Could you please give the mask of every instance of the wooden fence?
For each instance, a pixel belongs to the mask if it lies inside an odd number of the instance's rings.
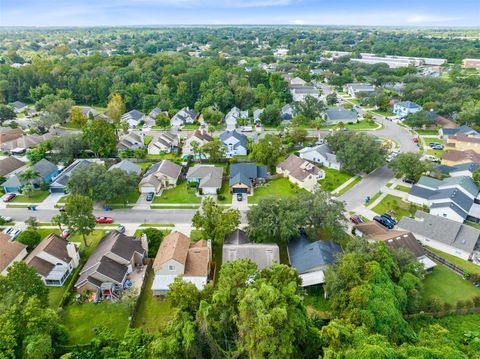
[[[465,277],[467,273],[464,269],[449,261],[427,248],[424,248],[428,257],[444,265],[456,273],[462,276],[463,277]]]

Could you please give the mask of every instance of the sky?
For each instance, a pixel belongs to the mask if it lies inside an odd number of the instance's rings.
[[[0,0],[0,26],[109,26],[205,24],[210,25],[227,24],[244,25],[255,24],[320,25],[410,26],[471,26],[480,27],[480,0],[258,0]]]

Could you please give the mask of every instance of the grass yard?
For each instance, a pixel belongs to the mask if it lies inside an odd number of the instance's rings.
[[[140,191],[139,193],[138,189],[136,189],[130,193],[126,198],[126,202],[127,206],[129,203],[130,205],[135,204],[138,200],[140,196]],[[117,204],[124,205],[124,199],[122,198],[118,198],[109,203],[110,204]]]
[[[314,312],[323,316],[328,316],[328,312],[330,311],[331,305],[329,301],[324,297],[324,291],[322,285],[317,285],[309,287],[305,288],[304,304]]]
[[[363,120],[356,123],[350,123],[344,124],[343,128],[338,126],[339,125],[323,126],[320,128],[324,130],[327,129],[347,128],[353,130],[371,130],[376,129],[379,125],[378,123],[372,120],[372,121]]]
[[[395,211],[395,218],[399,219],[406,216],[414,215],[417,210],[422,208],[412,203],[405,202],[400,198],[389,194],[383,198],[383,200],[372,209],[375,213],[382,214],[390,210]]]
[[[289,182],[288,178],[280,178],[268,182],[264,185],[256,187],[254,190],[254,195],[248,197],[249,203],[258,203],[262,199],[270,196],[279,197],[291,197],[303,192],[307,194],[307,190],[302,189],[295,186]]]
[[[154,272],[152,269],[148,275],[146,286],[139,299],[139,303],[137,312],[137,316],[135,320],[135,327],[139,327],[150,333],[155,333],[169,321],[172,318],[173,312],[168,302],[163,298],[154,296],[151,287],[154,277]]]
[[[326,167],[322,167],[322,169],[325,173],[325,178],[319,181],[320,184],[323,190],[331,192],[347,181],[352,177],[350,174]]]
[[[154,162],[137,162],[136,164],[140,166],[143,169],[141,170],[145,170],[149,168]]]
[[[23,195],[21,194],[16,196],[11,202],[12,203],[39,203],[44,201],[49,195],[49,191],[46,191],[34,190],[30,196]]]
[[[409,193],[411,188],[407,186],[398,185],[393,189],[398,190],[404,192]]]
[[[59,305],[65,291],[66,287],[62,286],[63,287],[48,287],[49,292],[48,293],[48,297],[49,307],[53,309],[57,309]]]
[[[438,158],[442,158],[445,152],[444,150],[439,150],[427,149],[427,153],[428,155],[432,155],[438,157]]]
[[[167,159],[175,162],[183,160],[174,153],[166,153],[164,154],[147,154],[145,158],[148,160],[152,160],[155,161],[165,159]]]
[[[95,335],[94,329],[104,327],[108,328],[116,338],[122,339],[129,323],[129,311],[126,305],[121,303],[112,303],[104,301],[97,304],[90,303],[76,304],[72,304],[65,307],[62,313],[62,323],[66,328],[69,335],[70,344],[85,344],[94,339]]]
[[[181,204],[183,203],[187,204],[192,203],[201,203],[201,198],[196,196],[197,188],[189,188],[186,181],[178,183],[176,187],[172,188],[173,189],[164,190],[161,196],[155,196],[153,202],[154,203],[177,203]]]
[[[389,110],[385,111],[377,110],[373,110],[372,113],[381,116],[388,117],[395,116],[395,114],[391,111]]]
[[[422,138],[425,142],[425,143],[428,147],[430,144],[431,143],[438,143],[443,144],[443,140],[437,137],[422,137]]]
[[[218,198],[218,203],[225,204],[231,204],[232,202],[232,193],[230,193],[229,181],[228,180],[224,180],[222,183],[222,186],[219,195],[223,195],[225,198],[221,200],[219,199]]]
[[[416,130],[416,132],[420,135],[424,135],[428,136],[429,135],[438,135],[438,130]]]
[[[340,191],[336,193],[336,196],[340,196],[345,193],[353,187],[359,182],[363,179],[362,178],[361,176],[358,176],[346,186],[340,190]]]
[[[149,135],[145,135],[144,138],[144,142],[145,146],[148,146],[151,141],[153,140],[153,136]]]
[[[460,276],[441,264],[437,264],[433,269],[432,273],[428,274],[425,279],[422,294],[423,299],[436,298],[442,303],[447,302],[454,305],[459,301],[469,300],[476,296],[480,296],[480,289],[475,287],[472,283],[464,279]]]
[[[184,124],[186,125],[182,126],[182,130],[193,130],[198,129],[200,125],[198,123],[194,123],[192,124]]]
[[[428,247],[430,250],[436,253],[447,260],[453,263],[462,268],[470,273],[475,273],[480,275],[480,266],[473,263],[469,261],[467,261],[455,256],[441,251],[430,247]]]

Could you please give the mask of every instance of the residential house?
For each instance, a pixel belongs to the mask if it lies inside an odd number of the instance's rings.
[[[227,130],[231,131],[235,129],[236,128],[238,119],[248,119],[248,111],[242,111],[236,107],[233,107],[226,115],[224,120],[226,124],[227,128]]]
[[[12,107],[15,113],[20,113],[26,110],[28,106],[28,105],[20,101],[16,101],[10,104]]]
[[[325,167],[334,169],[339,170],[341,166],[337,159],[335,155],[328,144],[326,143],[312,147],[305,147],[299,151],[300,158],[316,163],[320,164]]]
[[[156,120],[159,114],[162,113],[162,110],[157,107],[155,107],[155,108],[151,110],[149,114],[145,118],[144,122],[146,127],[152,127],[156,125]],[[163,112],[168,116],[168,112],[164,111]]]
[[[301,287],[305,287],[325,283],[325,270],[336,261],[336,257],[342,252],[341,247],[333,241],[323,240],[312,242],[304,235],[302,235],[289,242],[287,247],[289,259],[292,267],[296,269],[302,281]]]
[[[307,82],[304,80],[298,77],[296,77],[289,80],[289,85],[292,86],[305,86]]]
[[[443,217],[429,214],[421,211],[417,211],[414,218],[404,217],[398,222],[398,227],[403,230],[412,232],[415,236],[422,244],[466,260],[470,259],[474,251],[479,249],[478,246],[480,235],[480,230],[468,225],[463,224]]]
[[[59,171],[56,165],[45,159],[43,159],[31,166],[32,171],[38,173],[38,177],[31,181],[32,185],[37,188],[43,183],[51,183],[54,178],[58,175]],[[25,181],[21,180],[21,175],[25,170],[6,178],[8,179],[2,184],[5,192],[20,192],[21,188],[25,185]]]
[[[79,277],[74,286],[77,292],[83,294],[88,290],[96,293],[101,288],[103,284],[111,284],[121,290],[129,276],[136,268],[143,268],[143,261],[148,252],[148,245],[145,236],[138,238],[125,235],[113,229],[105,235],[93,251],[80,273]]]
[[[461,164],[453,166],[440,165],[435,168],[435,170],[442,174],[447,175],[451,177],[466,176],[473,178],[473,174],[479,167],[480,169],[480,163],[463,163],[465,164]]]
[[[162,189],[175,187],[176,185],[182,169],[182,166],[178,165],[170,160],[163,160],[153,165],[146,171],[141,180],[139,184],[139,189],[140,193],[151,193],[149,192],[159,193]]]
[[[358,98],[360,94],[361,95],[367,95],[367,96],[375,92],[375,86],[370,84],[362,83],[349,83],[351,84],[346,84],[344,87],[344,92],[348,93],[349,96],[353,98]]]
[[[87,117],[85,118],[95,117],[99,114],[98,113],[94,108],[87,106],[76,106],[81,109],[83,116]]]
[[[180,127],[185,125],[194,123],[194,122],[198,115],[196,111],[187,107],[185,107],[178,112],[171,118],[170,122],[172,127]]]
[[[454,136],[459,134],[463,134],[470,137],[480,137],[480,133],[468,126],[464,125],[461,125],[463,126],[452,128],[441,128],[437,131],[439,131],[439,136],[445,140],[447,140],[449,136]]]
[[[479,191],[476,185],[470,177],[466,176],[451,177],[441,180],[425,176],[422,176],[418,182],[411,187],[408,197],[409,201],[417,204],[429,206],[431,214],[441,216],[461,223],[469,217],[480,218],[480,205],[474,203],[478,197]]]
[[[476,153],[476,152],[471,150],[460,151],[451,150],[447,152],[442,156],[441,165],[454,166],[469,163],[475,162],[480,162],[480,154]]]
[[[288,104],[287,104],[283,106],[280,113],[280,116],[283,121],[289,121],[293,119],[294,115],[294,109],[292,105]]]
[[[225,157],[230,158],[236,156],[243,156],[247,155],[248,151],[247,146],[248,148],[248,140],[247,136],[234,130],[231,131],[227,130],[220,134],[219,138],[226,147],[226,152]]]
[[[213,137],[206,132],[206,131],[202,129],[200,130],[196,130],[187,137],[183,146],[182,151],[183,157],[193,156],[194,154],[194,150],[193,152],[194,145],[192,144],[196,143],[198,147],[202,147],[203,146],[207,143],[213,140]]]
[[[129,123],[128,124],[129,128],[137,128],[142,120],[143,122],[145,118],[146,117],[144,113],[135,109],[134,109],[122,115],[121,120],[123,122]]]
[[[17,128],[1,127],[0,130],[0,150],[4,151],[8,150],[7,145],[8,147],[8,144],[20,138],[24,135],[22,130],[21,128]]]
[[[50,185],[50,193],[67,193],[67,188],[68,181],[71,175],[78,169],[85,166],[89,166],[94,164],[98,161],[94,159],[77,159],[66,168],[54,179]],[[103,164],[103,162],[98,162],[99,163]]]
[[[258,271],[268,267],[271,267],[274,262],[280,263],[279,248],[277,244],[263,243],[252,243],[244,230],[237,229],[225,237],[222,250],[222,263],[243,259],[248,259],[257,265]]]
[[[480,70],[480,59],[468,59],[468,58],[462,60],[463,68],[467,69],[470,68]]]
[[[424,267],[426,271],[431,269],[437,264],[428,258],[424,249],[419,243],[413,233],[409,231],[389,230],[375,221],[366,221],[368,222],[361,223],[354,226],[356,234],[362,237],[366,237],[369,242],[382,241],[392,250],[405,249],[411,252]]]
[[[302,188],[312,192],[318,187],[318,180],[324,178],[325,174],[322,170],[313,164],[295,155],[291,154],[287,159],[277,165],[276,170],[278,174],[283,174],[284,177],[288,177],[289,181],[297,185]]]
[[[325,119],[327,125],[337,125],[341,123],[343,124],[354,123],[358,123],[358,115],[356,111],[346,110],[342,108],[331,108],[325,111],[324,119]]]
[[[42,142],[52,138],[52,134],[47,132],[47,133],[40,135],[36,134],[30,135],[23,135],[12,140],[1,143],[0,150],[5,152],[9,152],[11,154],[23,154],[28,149],[35,147]],[[17,133],[21,132],[20,129]]]
[[[298,85],[300,86],[290,86],[290,93],[291,91],[293,101],[299,102],[303,102],[308,95],[317,99],[320,97],[320,92],[313,86],[302,86]]]
[[[60,286],[64,285],[66,280],[74,269],[78,267],[80,262],[79,247],[79,243],[70,242],[56,234],[52,233],[45,238],[42,242],[35,247],[25,260],[26,265],[34,268],[47,286]]]
[[[265,182],[265,180],[267,173],[267,168],[264,166],[260,166],[256,164],[250,163],[244,164],[232,164],[230,167],[230,176],[229,181],[230,191],[233,193],[240,193],[253,194],[253,188],[257,185]]]
[[[117,146],[118,151],[129,150],[136,150],[145,148],[144,139],[143,133],[141,132],[139,133],[131,132],[127,134],[120,137],[119,142]]]
[[[253,115],[254,123],[256,124],[261,122],[260,115],[261,117],[261,115],[264,111],[264,109],[256,109],[255,111],[254,109]]]
[[[210,272],[211,250],[209,242],[202,240],[195,242],[185,235],[177,231],[173,231],[164,238],[161,243],[152,267],[155,273],[155,276],[151,288],[154,295],[165,295],[169,290],[169,286],[174,282],[175,278],[179,277],[185,282],[191,282],[201,291],[208,281]]]
[[[445,148],[449,150],[464,151],[473,151],[480,155],[480,137],[472,137],[467,135],[463,133],[459,133],[457,134],[448,136]]]
[[[198,188],[200,189],[202,194],[207,194],[212,195],[217,194],[217,191],[221,188],[222,184],[223,174],[223,167],[216,167],[213,165],[196,165],[189,168],[186,177],[188,182],[193,182],[198,184]]]
[[[403,101],[395,104],[394,103],[393,111],[396,115],[402,118],[408,116],[406,115],[412,114],[418,112],[422,110],[421,106],[413,102],[409,101]]]
[[[19,172],[26,164],[26,163],[12,156],[10,156],[0,160],[0,177],[6,177],[10,175],[12,175]]]
[[[3,233],[0,233],[0,275],[6,276],[8,272],[8,268],[16,262],[22,261],[27,255],[27,246],[11,239],[9,236]]]
[[[125,172],[130,174],[134,174],[135,176],[139,176],[142,171],[142,168],[138,165],[134,163],[127,159],[125,159],[117,163],[112,165],[107,171],[111,171],[115,169],[119,169]]]
[[[170,132],[162,132],[159,136],[152,140],[148,146],[148,154],[154,154],[169,153],[176,149],[178,145],[179,141],[178,139],[178,135]]]

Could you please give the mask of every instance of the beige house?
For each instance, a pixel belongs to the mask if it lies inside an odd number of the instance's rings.
[[[8,268],[16,262],[23,260],[27,255],[27,246],[24,245],[16,241],[14,241],[7,235],[3,233],[0,233],[0,275],[7,275]]]
[[[7,143],[14,141],[22,137],[23,136],[23,132],[21,128],[15,128],[4,127],[0,128],[0,147],[3,151]]]
[[[196,130],[191,134],[188,137],[185,141],[184,146],[183,144],[182,151],[183,157],[189,156],[193,155],[193,143],[196,142],[198,146],[199,147],[200,147],[213,140],[213,137],[206,132],[206,131],[202,129],[203,130]]]
[[[171,161],[167,160],[162,160],[151,167],[146,171],[144,175],[139,184],[139,189],[140,193],[151,193],[149,192],[159,193],[161,189],[167,188],[171,188],[175,187],[178,179],[182,170],[182,166],[178,165]]]
[[[480,154],[472,150],[461,151],[455,150],[450,150],[443,155],[441,162],[442,165],[453,166],[468,163],[480,163]]]
[[[283,176],[288,178],[290,182],[297,184],[301,188],[305,189],[312,192],[318,187],[318,180],[322,179],[325,175],[324,171],[308,161],[304,160],[297,156],[292,154],[285,160],[277,165],[276,170],[278,174],[283,174]]]
[[[48,286],[62,286],[75,267],[78,267],[80,260],[78,243],[70,242],[56,234],[52,233],[45,238],[29,255],[25,261],[27,265],[36,269],[37,273]]]
[[[480,138],[467,136],[467,134],[459,133],[453,136],[448,136],[446,145],[447,149],[450,149],[460,151],[469,151],[467,150],[473,151],[478,154],[480,154]]]
[[[200,291],[204,287],[208,280],[210,269],[211,251],[209,242],[202,240],[193,243],[190,238],[183,234],[177,231],[173,231],[163,239],[156,256],[153,264],[153,268],[155,272],[155,277],[151,288],[154,295],[165,295],[169,290],[169,286],[174,282],[175,278],[181,276],[183,281],[193,283]]]

